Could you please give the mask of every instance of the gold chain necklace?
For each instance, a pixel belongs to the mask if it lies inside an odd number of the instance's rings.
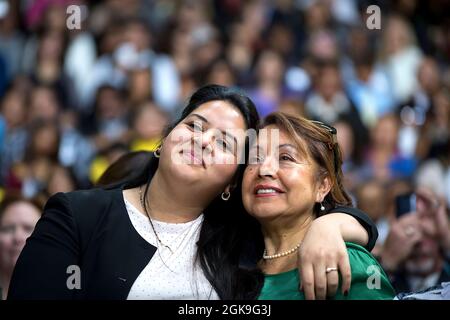
[[[142,207],[148,218],[150,222],[150,224],[158,242],[164,247],[165,247],[170,250],[170,251],[173,255],[173,250],[167,245],[162,242],[159,237],[155,229],[153,224],[152,219],[149,214],[146,208],[143,197],[142,190],[142,186],[139,187],[139,192],[140,202]]]

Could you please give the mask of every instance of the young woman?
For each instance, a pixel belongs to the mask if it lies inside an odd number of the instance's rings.
[[[168,130],[161,147],[144,167],[136,169],[128,180],[107,188],[57,194],[49,199],[42,217],[20,256],[13,275],[8,298],[13,299],[247,299],[256,298],[255,284],[258,278],[252,271],[260,253],[258,238],[261,234],[254,219],[244,213],[239,187],[244,165],[238,165],[238,160],[245,152],[234,146],[245,145],[245,130],[257,127],[258,117],[255,107],[249,98],[232,89],[215,85],[202,87],[193,94],[179,121]],[[305,243],[300,259],[300,267],[323,265],[326,257],[345,268],[349,265],[342,239],[355,239],[371,248],[376,238],[376,229],[364,214],[341,206],[336,212],[348,212],[363,223],[368,232],[349,214],[333,213],[317,220],[311,228],[310,241]],[[311,283],[319,279],[319,294],[326,294],[322,284],[331,283],[330,291],[336,288],[323,274],[312,275]],[[195,152],[196,148],[202,151],[200,158]],[[344,274],[344,278],[348,283],[350,278]]]
[[[262,128],[279,132],[279,141],[273,141],[262,134],[252,150],[249,164],[245,171],[242,184],[243,202],[246,210],[260,222],[264,239],[265,250],[258,265],[265,275],[264,284],[259,296],[260,299],[305,299],[304,294],[297,289],[300,283],[297,267],[296,251],[304,244],[309,229],[316,217],[322,215],[326,208],[338,206],[351,206],[351,199],[342,187],[342,161],[339,147],[335,140],[335,129],[303,118],[277,113],[273,113],[266,118]],[[351,290],[336,294],[335,299],[392,299],[395,293],[380,265],[367,250],[356,244],[346,243],[351,268],[352,280]],[[314,273],[325,274],[331,279],[338,280],[340,267],[330,260],[325,266],[304,269],[304,274]]]

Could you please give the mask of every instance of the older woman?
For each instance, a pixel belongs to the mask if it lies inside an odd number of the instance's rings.
[[[259,266],[265,275],[262,289],[259,296],[260,299],[305,299],[304,293],[298,290],[300,282],[295,253],[301,247],[314,220],[330,207],[351,205],[351,200],[342,186],[341,153],[335,139],[336,130],[321,123],[280,113],[273,113],[266,118],[261,131],[257,143],[253,146],[250,162],[245,171],[242,185],[243,201],[246,210],[260,222],[264,236],[265,250]],[[334,299],[391,299],[395,296],[393,289],[380,265],[367,250],[356,244],[348,242],[346,244],[352,275],[351,291],[339,292]],[[326,274],[329,282],[337,281],[339,277],[338,265],[330,261],[320,271],[310,267],[301,274]],[[304,291],[314,294],[310,281],[303,283]],[[315,283],[319,288],[321,284]]]

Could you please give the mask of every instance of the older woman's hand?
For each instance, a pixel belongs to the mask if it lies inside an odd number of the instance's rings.
[[[339,273],[341,274],[342,280],[341,290],[344,295],[349,292],[351,281],[351,270],[347,250],[344,241],[349,241],[364,245],[368,240],[368,234],[355,218],[343,213],[331,213],[318,218],[313,222],[304,239],[299,251],[299,255],[298,264],[301,282],[300,289],[304,291],[305,299],[323,299],[334,296],[337,291],[339,283]],[[326,268],[337,268],[338,272],[334,271],[327,273]]]

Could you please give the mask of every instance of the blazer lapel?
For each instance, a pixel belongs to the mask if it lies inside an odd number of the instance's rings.
[[[113,250],[110,254],[116,257],[109,260],[113,264],[107,268],[112,271],[107,277],[109,284],[102,281],[104,286],[100,292],[104,292],[108,299],[126,300],[133,284],[139,275],[151,260],[157,249],[140,236],[132,224],[130,219],[123,199],[122,188],[114,189],[114,201],[112,201],[112,207],[110,212],[114,212],[113,225],[114,234],[109,234],[109,240]],[[107,288],[111,290],[104,290]]]

